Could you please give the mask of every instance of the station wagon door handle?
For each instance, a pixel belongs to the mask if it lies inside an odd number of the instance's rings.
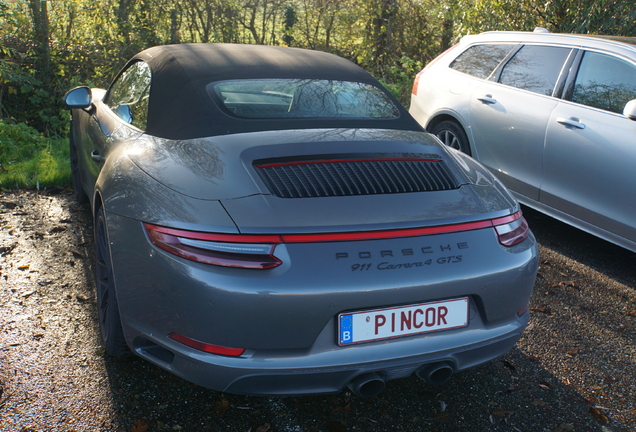
[[[572,127],[578,129],[585,129],[586,125],[580,122],[579,119],[573,119],[575,118],[570,119],[564,118],[557,118],[557,122],[568,127]]]
[[[484,96],[476,98],[483,103],[488,104],[494,104],[497,102],[496,99],[493,98],[492,95],[486,95]]]
[[[102,158],[98,151],[96,150],[95,150],[91,152],[91,157],[93,161],[97,163],[101,163],[102,162]]]

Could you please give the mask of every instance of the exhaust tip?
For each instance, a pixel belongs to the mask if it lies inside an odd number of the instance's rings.
[[[451,364],[446,362],[437,362],[439,363],[426,364],[422,366],[416,371],[416,375],[421,379],[425,381],[431,385],[438,385],[443,383],[449,380],[453,374],[454,370]]]
[[[359,397],[366,398],[374,397],[383,391],[385,387],[385,381],[377,373],[373,372],[360,375],[356,377],[346,385],[350,390]]]

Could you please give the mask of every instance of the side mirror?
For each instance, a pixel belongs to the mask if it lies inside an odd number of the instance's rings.
[[[132,124],[133,120],[132,110],[131,109],[129,105],[124,104],[118,106],[115,111],[118,116],[124,121],[129,124]]]
[[[78,109],[89,108],[92,104],[92,96],[90,88],[86,86],[80,86],[68,91],[64,97],[64,101],[69,108],[74,109]]]
[[[636,121],[636,99],[633,99],[626,104],[623,111],[623,115],[624,115],[631,120]]]

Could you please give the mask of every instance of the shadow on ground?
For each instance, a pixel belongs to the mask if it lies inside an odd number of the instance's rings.
[[[385,391],[373,399],[360,399],[347,391],[325,396],[276,398],[229,395],[195,386],[137,357],[108,358],[99,345],[92,273],[92,231],[89,210],[75,205],[69,192],[53,193],[18,192],[3,195],[0,206],[1,273],[0,302],[0,431],[120,431],[124,432],[181,431],[277,432],[406,431],[633,431],[636,401],[632,389],[636,386],[635,339],[636,296],[633,289],[634,255],[526,209],[531,225],[541,244],[541,265],[531,304],[532,315],[529,329],[517,346],[500,359],[457,375],[443,385],[432,387],[414,377],[389,382]]]

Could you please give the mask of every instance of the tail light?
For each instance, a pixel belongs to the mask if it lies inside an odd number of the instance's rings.
[[[521,211],[520,211],[510,216],[493,220],[493,224],[497,233],[499,241],[502,245],[510,247],[521,242],[527,238],[529,234],[529,227],[526,220],[522,215]]]
[[[448,52],[455,48],[458,44],[455,44],[447,49],[435,58],[432,60],[416,75],[412,89],[412,93],[413,95],[417,95],[417,93],[420,77],[423,73],[427,70],[435,63],[443,57]]]
[[[270,269],[278,266],[283,262],[274,255],[276,245],[280,243],[280,236],[272,235],[232,235],[205,233],[167,228],[149,224],[144,224],[150,241],[159,248],[183,258],[203,263],[227,267],[234,267],[250,269]]]
[[[186,259],[213,265],[250,269],[269,269],[279,266],[282,262],[275,254],[276,246],[283,243],[310,243],[373,240],[392,238],[423,236],[466,231],[494,227],[500,243],[505,246],[512,246],[525,240],[529,234],[529,226],[519,211],[512,215],[494,219],[428,227],[390,230],[332,233],[265,235],[224,234],[190,231],[163,227],[150,224],[144,224],[148,237],[153,244],[163,250]]]
[[[422,72],[416,74],[412,88],[412,93],[413,95],[417,95],[418,86],[419,84],[420,76]]]

